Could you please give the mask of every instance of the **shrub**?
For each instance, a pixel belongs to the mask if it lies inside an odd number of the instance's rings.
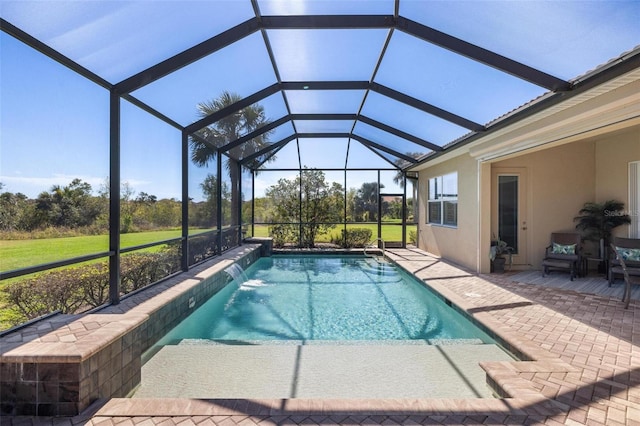
[[[280,225],[273,225],[269,227],[269,236],[273,238],[274,247],[283,247],[286,243],[291,242],[298,243],[298,235],[294,230],[297,225],[278,224]]]
[[[66,270],[69,271],[75,271],[75,277],[79,282],[79,284],[85,297],[84,302],[91,307],[97,307],[107,302],[109,297],[109,271],[108,262],[102,262],[84,266],[77,268]]]
[[[107,302],[109,297],[109,269],[107,260],[96,263],[42,273],[35,276],[8,284],[4,287],[5,298],[14,314],[9,316],[13,325],[57,311],[69,314],[80,312],[89,308],[99,306]],[[180,269],[179,253],[174,247],[153,253],[146,252],[124,255],[121,259],[121,293],[125,294],[156,282]]]
[[[189,265],[193,265],[217,254],[217,238],[218,234],[214,232],[208,232],[201,235],[190,236],[188,240],[188,247]],[[182,242],[171,243],[176,249],[177,256],[181,256],[182,248]]]
[[[409,240],[411,244],[417,245],[417,232],[414,230],[410,230],[409,233]]]
[[[125,294],[137,290],[157,281],[179,270],[180,266],[176,252],[167,250],[155,253],[135,253],[121,257],[121,292]]]
[[[8,284],[4,290],[8,301],[27,319],[32,319],[59,310],[65,313],[73,313],[84,303],[84,293],[81,286],[81,282],[78,278],[78,268],[68,269],[44,273],[34,277]]]
[[[345,230],[341,230],[341,237],[334,237],[331,242],[345,248],[363,247],[371,240],[372,236],[372,231],[367,228],[352,228]]]

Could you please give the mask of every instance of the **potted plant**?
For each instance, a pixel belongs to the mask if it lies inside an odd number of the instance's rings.
[[[604,260],[608,259],[608,249],[611,238],[612,230],[620,225],[632,223],[629,215],[624,212],[624,203],[616,200],[609,200],[602,203],[588,202],[584,204],[583,208],[579,211],[579,215],[574,218],[577,229],[583,232],[583,240],[592,241],[598,244],[600,248],[598,254],[598,258]],[[603,260],[600,267],[604,270],[606,266]]]
[[[509,262],[511,266],[512,256],[514,251],[513,247],[508,246],[506,242],[498,237],[497,239],[493,241],[490,248],[489,257],[492,263],[492,272],[499,273],[504,273],[504,268],[506,261],[505,255],[509,255]]]

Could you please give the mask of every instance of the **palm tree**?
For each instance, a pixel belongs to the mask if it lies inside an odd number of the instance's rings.
[[[403,180],[404,175],[402,169],[410,164],[409,162],[401,158],[397,158],[393,163],[399,168],[393,178],[393,182],[398,185],[402,188],[404,188],[404,178]],[[405,155],[409,156],[416,159],[423,155],[423,153],[417,152],[406,152]]]
[[[613,229],[621,225],[631,223],[631,218],[624,212],[624,203],[616,200],[609,200],[602,203],[587,202],[579,212],[579,216],[575,217],[573,221],[577,222],[576,229],[584,231],[584,240],[598,241],[603,240],[603,246],[605,253],[600,253],[601,256],[607,253]]]
[[[410,164],[406,160],[399,158],[393,163],[399,168],[393,178],[393,182],[403,188],[405,184],[404,174],[402,169]],[[414,219],[418,217],[418,213],[417,192],[417,178],[412,178],[413,182],[411,186],[412,190],[413,208],[412,216]],[[406,152],[405,154],[409,156],[417,159],[423,154],[419,152]],[[410,179],[409,177],[406,179]]]
[[[228,144],[253,131],[269,123],[263,107],[257,103],[230,114],[197,132],[198,138],[190,137],[191,157],[194,164],[203,168],[216,159],[217,151],[214,147],[218,148]],[[231,225],[238,225],[240,220],[238,212],[239,188],[240,175],[237,165],[237,161],[268,146],[268,136],[272,131],[268,131],[228,151],[228,157],[225,166],[229,173],[231,181]],[[197,106],[200,117],[206,117],[220,110],[241,101],[242,97],[236,94],[225,91],[218,98],[198,104]],[[248,167],[255,167],[263,161],[266,156],[261,156],[248,163]],[[268,161],[272,161],[276,158],[272,156]],[[200,138],[205,140],[209,143],[204,143]]]
[[[376,220],[377,220],[377,215],[379,199],[379,190],[385,187],[381,184],[379,189],[377,182],[366,182],[357,190],[356,197],[356,205],[358,210],[358,214],[362,213],[362,220],[370,222]]]

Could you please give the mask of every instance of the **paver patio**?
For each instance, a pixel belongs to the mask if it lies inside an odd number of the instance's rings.
[[[633,299],[627,311],[619,299],[559,289],[513,282],[508,275],[476,275],[416,249],[394,249],[387,252],[389,257],[427,283],[455,305],[473,315],[476,320],[490,326],[524,361],[483,363],[489,382],[504,399],[320,400],[169,400],[117,399],[99,401],[79,416],[71,418],[46,418],[2,417],[2,425],[63,424],[113,425],[118,424],[208,425],[301,424],[539,424],[640,425],[640,321],[636,314],[640,302]]]

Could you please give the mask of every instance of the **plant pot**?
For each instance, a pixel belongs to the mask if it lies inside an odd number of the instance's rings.
[[[496,257],[492,262],[493,268],[493,272],[496,273],[504,273],[505,269],[504,268],[506,261],[507,260],[503,257]]]

